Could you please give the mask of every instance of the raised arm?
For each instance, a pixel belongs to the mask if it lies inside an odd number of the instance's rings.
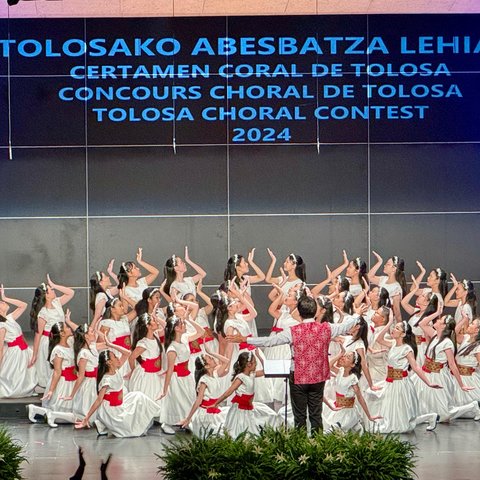
[[[444,305],[445,307],[449,307],[456,308],[458,304],[458,300],[454,299],[453,297],[458,286],[458,281],[453,273],[451,273],[450,277],[452,281],[453,285],[451,289],[450,289],[445,297],[444,301]]]
[[[255,271],[256,275],[252,276],[249,277],[250,282],[251,284],[258,283],[264,281],[266,277],[265,274],[258,266],[254,261],[254,258],[255,248],[252,248],[248,255],[248,262],[251,267]]]
[[[185,262],[191,266],[197,273],[192,278],[195,283],[196,283],[201,279],[205,278],[206,276],[206,272],[199,265],[195,263],[190,259],[188,251],[188,247],[186,245],[185,250]]]
[[[368,273],[368,277],[371,284],[372,283],[378,285],[380,280],[380,277],[375,274],[383,263],[383,259],[382,258],[377,252],[373,251],[372,250],[373,255],[376,257],[376,262],[373,266]]]
[[[277,284],[279,283],[278,278],[272,277],[273,273],[277,259],[273,252],[268,248],[267,247],[267,251],[270,257],[271,261],[267,271],[265,281],[268,283],[273,284]]]
[[[47,276],[47,281],[49,286],[53,289],[58,291],[62,293],[62,296],[59,297],[59,300],[62,306],[68,303],[73,297],[75,293],[73,289],[71,288],[56,284],[52,281],[48,273]]]
[[[107,272],[112,279],[114,283],[114,285],[118,285],[118,278],[117,274],[113,271],[115,259],[111,259],[107,267]],[[118,289],[117,287],[113,287],[109,289],[110,293],[114,296],[118,294]]]
[[[419,283],[418,283],[416,278],[412,275],[411,277],[412,281],[412,286],[409,292],[401,301],[401,305],[408,315],[412,316],[416,312],[416,308],[411,305],[410,302],[413,297],[417,296],[419,289]]]
[[[7,297],[5,294],[3,283],[0,287],[0,299],[6,303],[8,303],[15,306],[17,308],[11,313],[12,319],[16,320],[24,313],[28,305],[25,302],[11,298]]]
[[[284,299],[284,295],[283,292],[279,286],[273,283],[273,287],[277,289],[279,294],[271,304],[268,310],[268,312],[273,318],[278,319],[281,315],[280,307],[283,303]]]
[[[314,297],[316,297],[321,294],[322,290],[330,283],[331,283],[334,277],[328,265],[326,265],[326,272],[327,274],[326,279],[319,283],[313,287],[312,286],[311,292]]]
[[[200,279],[197,284],[197,286],[196,290],[198,295],[205,301],[206,305],[204,308],[205,313],[208,315],[212,312],[213,308],[210,297],[203,292],[203,283],[202,279]]]
[[[415,283],[418,285],[420,285],[426,273],[426,271],[424,267],[421,262],[417,260],[416,263],[420,271],[419,273],[412,284],[411,290],[410,291],[415,287]]]
[[[159,274],[159,270],[157,268],[143,260],[143,249],[139,247],[137,253],[136,259],[138,264],[142,266],[143,268],[149,272],[145,277],[145,282],[146,280],[147,285],[150,285],[155,281]]]
[[[438,306],[437,311],[430,315],[425,317],[420,321],[418,325],[422,330],[427,338],[431,339],[432,338],[436,336],[436,331],[433,327],[429,325],[432,321],[440,315],[442,310],[441,308],[441,304],[439,302]]]

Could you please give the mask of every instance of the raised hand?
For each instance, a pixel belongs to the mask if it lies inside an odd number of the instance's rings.
[[[185,252],[184,256],[185,260],[186,263],[190,263],[191,261],[189,256],[188,247],[189,246],[185,246]]]
[[[344,250],[342,251],[344,263],[348,263],[349,262],[346,250]]]
[[[136,255],[136,259],[139,264],[142,262],[143,253],[143,249],[140,247],[139,247]]]
[[[458,281],[453,273],[451,273],[450,276],[450,278],[452,282],[454,287],[456,287],[457,286],[459,282]]]
[[[426,270],[421,262],[417,260],[416,263],[421,272],[425,273],[426,271]]]
[[[3,301],[5,301],[6,296],[5,298],[4,286],[2,283],[0,286],[0,299]]]
[[[252,248],[248,254],[248,263],[252,263],[254,260],[255,248]]]
[[[48,273],[47,274],[47,282],[50,287],[50,288],[55,289],[56,285],[51,279]]]
[[[383,260],[381,256],[375,251],[372,251],[372,253],[376,258],[379,262],[383,262]]]
[[[267,248],[267,252],[269,255],[272,261],[276,261],[277,259],[273,252],[269,249],[271,248]]]
[[[107,272],[109,273],[113,272],[113,270],[115,259],[111,259],[109,263],[107,268]]]

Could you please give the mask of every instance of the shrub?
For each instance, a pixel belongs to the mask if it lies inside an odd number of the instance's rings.
[[[318,434],[311,438],[302,430],[274,430],[268,427],[258,437],[242,436],[235,440],[228,436],[209,434],[203,438],[189,437],[172,441],[165,449],[163,454],[157,456],[163,463],[158,470],[168,480],[183,480],[189,478],[210,480],[277,479],[307,480],[314,479],[335,479],[404,480],[414,478],[415,457],[413,445],[392,435],[386,436],[368,432],[361,434],[352,432],[346,433],[339,431],[326,435]]]
[[[13,440],[8,430],[4,427],[0,425],[0,479],[17,480],[22,480],[21,469],[21,463],[27,459],[22,454],[23,447]]]

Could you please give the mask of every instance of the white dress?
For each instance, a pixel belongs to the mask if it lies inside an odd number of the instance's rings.
[[[96,349],[96,344],[94,343],[87,348],[85,347],[80,350],[77,359],[78,364],[82,359],[86,360],[85,373],[82,383],[80,387],[74,396],[72,405],[73,411],[77,418],[84,419],[97,396],[96,376],[98,368],[98,352]],[[95,413],[92,419],[95,420]]]
[[[466,303],[467,304],[461,305],[459,304],[456,308],[454,316],[455,322],[457,323],[462,319],[463,315],[467,316],[469,320],[469,324],[472,322],[473,318],[473,314],[472,309],[470,305]]]
[[[423,330],[419,326],[415,326],[419,320],[422,314],[420,313],[415,313],[408,321],[408,322],[412,329],[412,333],[420,340],[419,344],[417,340],[417,352],[416,361],[419,366],[423,366],[425,359],[425,351],[427,346],[427,342]]]
[[[95,306],[99,304],[101,301],[105,301],[105,304],[109,301],[113,299],[114,297],[109,294],[108,291],[106,292],[100,292],[96,294],[95,301]],[[104,304],[104,306],[102,309],[101,315],[102,317],[105,312],[106,308]]]
[[[144,435],[152,425],[155,418],[159,416],[160,407],[153,401],[144,394],[140,392],[134,392],[124,393],[124,384],[121,372],[117,371],[114,375],[105,375],[100,382],[99,388],[107,387],[106,394],[102,403],[97,412],[97,418],[104,425],[108,432],[117,437],[138,437]],[[111,401],[107,398],[110,397]]]
[[[130,378],[129,385],[129,391],[141,391],[150,398],[160,405],[162,400],[157,401],[157,399],[163,391],[164,380],[165,376],[160,374],[162,369],[162,358],[161,351],[156,339],[149,339],[145,337],[137,342],[137,346],[146,349],[141,355],[142,362],[141,364],[136,361],[136,365]]]
[[[265,348],[264,352],[266,360],[291,360],[291,348],[289,344]],[[285,398],[285,382],[283,378],[267,378],[266,381],[269,386],[272,396],[272,401],[284,402]],[[282,331],[298,324],[298,321],[293,318],[290,312],[286,311],[281,313],[281,315],[274,324],[270,336],[274,336]],[[290,400],[290,395],[288,397]]]
[[[144,277],[137,279],[137,286],[127,286],[125,287],[125,291],[126,295],[132,299],[137,302],[141,300],[142,300],[143,291],[148,287],[145,277]]]
[[[188,335],[184,333],[180,342],[173,341],[169,346],[166,353],[175,352],[176,354],[174,371],[171,377],[167,395],[163,398],[161,416],[161,422],[171,425],[177,424],[186,418],[191,409],[196,397],[194,376],[188,368],[190,353],[188,343]]]
[[[259,434],[259,428],[268,425],[275,427],[281,425],[281,420],[277,413],[262,403],[257,402],[253,402],[255,387],[255,374],[248,375],[241,373],[235,377],[242,382],[236,391],[227,415],[225,422],[225,429],[234,439],[242,433],[246,431],[252,434]],[[236,403],[238,398],[240,403]]]
[[[388,277],[386,276],[382,276],[379,281],[378,286],[384,288],[388,291],[390,299],[391,299],[395,296],[400,296],[401,299],[403,295],[403,294],[401,286],[398,282],[388,283]]]
[[[333,427],[338,427],[345,431],[351,430],[358,426],[360,422],[360,416],[355,404],[353,407],[349,408],[344,407],[337,411],[333,411],[328,408],[323,408],[322,415],[324,426],[324,431],[327,431]],[[353,386],[358,384],[359,382],[358,378],[353,374],[344,377],[344,368],[340,368],[334,380],[335,390],[337,398],[355,398],[355,394]],[[340,407],[337,403],[335,406]]]
[[[49,400],[43,400],[41,405],[45,408],[57,412],[67,412],[71,413],[73,408],[72,401],[61,399],[64,397],[69,397],[71,394],[77,377],[75,373],[74,351],[72,347],[65,347],[57,344],[53,349],[51,355],[52,366],[55,358],[62,358],[62,374],[60,377],[52,396]],[[50,378],[46,387],[46,392],[48,392],[53,378],[54,369],[50,367]]]
[[[192,294],[196,298],[197,294],[196,293],[196,286],[194,281],[192,277],[184,277],[182,282],[176,280],[171,284],[171,288],[175,289],[179,293],[179,297],[183,299],[186,294]]]
[[[3,347],[3,355],[0,365],[0,398],[16,398],[31,396],[37,383],[36,371],[35,368],[27,368],[33,354],[32,350],[28,347],[24,338],[20,325],[15,321],[11,315],[6,315],[6,322],[0,322],[0,329],[5,329],[5,343]],[[8,343],[16,345],[9,346]]]
[[[367,362],[372,380],[374,384],[385,380],[387,371],[387,353],[385,352],[378,353],[379,350],[384,350],[386,347],[376,341],[379,335],[384,328],[384,326],[376,327],[376,328],[372,326],[369,330],[370,334],[368,339],[369,345],[376,353],[368,351],[366,353]]]
[[[399,380],[385,381],[379,385],[383,387],[381,390],[373,392],[368,391],[366,396],[369,406],[377,403],[381,404],[376,409],[382,418],[376,422],[376,426],[381,433],[404,433],[412,431],[416,425],[416,419],[419,415],[418,399],[414,384],[408,374],[408,369],[409,363],[406,355],[413,352],[412,348],[405,344],[400,346],[393,345],[388,353],[387,362],[388,366],[404,371],[406,376]]]
[[[221,433],[226,419],[228,408],[214,408],[210,405],[223,393],[222,383],[215,370],[212,377],[206,374],[201,377],[199,381],[198,388],[202,384],[206,385],[202,403],[193,416],[191,422],[191,431],[197,436],[201,437],[207,432],[212,431],[215,433]]]
[[[208,316],[205,311],[205,308],[202,307],[199,311],[195,320],[205,331],[206,337],[199,339],[199,343],[207,346],[209,350],[218,353],[218,340],[214,336],[209,323]]]
[[[65,315],[60,300],[56,297],[52,302],[52,308],[43,307],[38,314],[38,318],[42,318],[46,323],[40,341],[37,359],[35,365],[39,387],[45,387],[50,377],[51,369],[48,360],[49,335],[52,327],[56,323],[61,323],[65,322]]]
[[[361,284],[351,284],[350,282],[349,292],[355,297],[356,297],[362,293],[363,289]]]
[[[465,335],[462,343],[457,350],[456,362],[458,366],[467,367],[474,370],[472,375],[466,375],[461,373],[462,381],[465,386],[476,388],[470,391],[465,391],[461,390],[455,381],[455,392],[454,403],[457,405],[464,405],[474,401],[480,400],[480,375],[479,364],[476,355],[480,353],[480,345],[475,348],[467,355],[461,355],[461,350],[469,345],[470,335]]]
[[[108,340],[113,343],[128,349],[131,349],[131,345],[130,326],[127,318],[124,314],[119,320],[109,319],[102,319],[99,324],[100,328],[104,327],[109,329],[108,334]],[[125,362],[120,369],[123,376],[127,375],[130,370],[128,362]],[[121,357],[121,353],[116,350],[111,349],[114,354],[119,358]]]

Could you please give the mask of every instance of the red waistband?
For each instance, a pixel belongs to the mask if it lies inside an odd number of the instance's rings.
[[[216,414],[221,413],[221,410],[217,407],[213,407],[213,406],[217,400],[218,399],[213,398],[208,400],[203,400],[200,406],[202,408],[206,409],[206,412],[212,414]]]
[[[42,335],[46,337],[50,337],[50,331],[43,330]]]
[[[129,350],[131,349],[131,339],[129,334],[119,337],[117,337],[112,343],[116,345],[120,346]]]
[[[118,406],[122,405],[123,401],[123,390],[119,390],[121,391],[112,391],[104,395],[103,399],[109,402],[111,407],[112,406]]]
[[[188,343],[190,344],[189,345],[190,353],[193,354],[201,352],[200,343],[200,338]]]
[[[23,335],[19,335],[14,341],[10,342],[7,343],[7,346],[10,347],[18,347],[21,349],[19,350],[24,350],[28,349],[28,344],[27,344]]]
[[[161,358],[159,355],[159,357],[148,359],[144,359],[141,364],[141,367],[148,373],[156,373],[161,371]]]
[[[393,383],[395,379],[396,380],[400,380],[399,379],[396,375],[400,375],[399,369],[395,369],[394,367],[388,366],[387,367],[387,375],[386,382]],[[402,379],[408,377],[408,371],[406,370],[402,370],[401,375]],[[392,375],[393,373],[393,376],[389,376]]]
[[[90,378],[96,378],[97,376],[98,368],[96,367],[95,366],[94,370],[90,371],[85,371],[85,377]]]
[[[253,345],[248,344],[247,342],[241,342],[239,345],[239,349],[242,350],[247,349],[250,351],[255,350],[256,347]],[[252,337],[252,334],[248,334],[250,335],[247,335],[247,338]]]
[[[61,376],[67,381],[75,381],[77,380],[77,376],[75,372],[75,366],[71,366],[64,369],[62,369]]]
[[[174,372],[180,377],[184,377],[189,376],[191,372],[188,369],[188,361],[184,361],[186,362],[179,363],[175,365],[174,366]]]
[[[242,410],[253,410],[253,401],[254,395],[252,394],[250,395],[244,394],[242,395],[235,395],[232,400],[232,403],[234,403],[238,404],[238,408]]]
[[[281,332],[285,329],[275,326],[273,327],[272,327],[271,331],[277,333]]]
[[[244,315],[248,315],[250,313],[248,308],[245,308],[241,313]]]

